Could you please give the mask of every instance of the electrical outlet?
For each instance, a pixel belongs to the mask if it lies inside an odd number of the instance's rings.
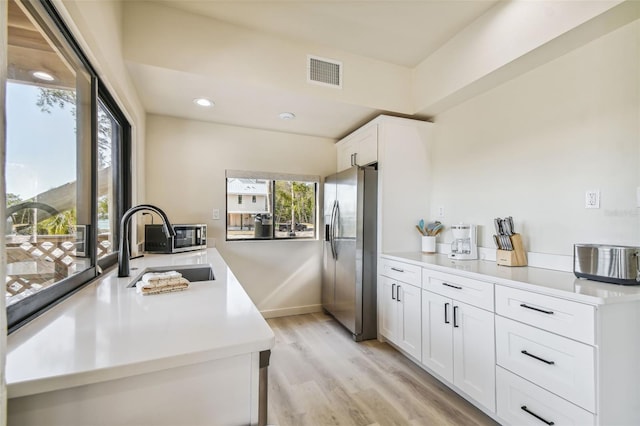
[[[439,218],[443,218],[445,215],[445,210],[444,206],[438,206],[437,209],[437,217]]]
[[[213,209],[213,219],[215,220],[219,220],[220,218],[220,210],[218,209]]]
[[[592,208],[599,209],[600,207],[600,194],[599,190],[587,190],[585,194],[585,208]]]

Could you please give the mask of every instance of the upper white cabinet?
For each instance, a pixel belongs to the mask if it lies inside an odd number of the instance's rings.
[[[429,147],[433,123],[416,120],[381,115],[344,138],[337,143],[337,172],[342,171],[355,165],[364,166],[377,163],[378,173],[378,253],[420,251],[420,238],[414,227],[420,218],[426,218],[429,213],[429,195],[428,190],[430,186]]]
[[[338,172],[345,170],[355,165],[364,166],[378,162],[378,125],[375,123],[370,123],[344,138],[336,144],[337,150],[337,158]]]
[[[429,214],[429,194],[430,182],[429,145],[433,124],[428,122],[390,117],[382,117],[378,123],[378,253],[403,252],[419,252],[421,248],[421,241],[414,225],[422,218],[426,219]]]

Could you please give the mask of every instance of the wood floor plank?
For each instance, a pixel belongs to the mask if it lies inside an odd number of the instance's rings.
[[[356,343],[348,332],[331,317],[322,313],[269,319],[268,322],[274,331],[276,343],[273,349],[269,370],[269,424],[284,426],[308,425],[313,426],[336,425],[342,426],[411,425],[457,426],[462,425],[496,425],[494,421],[425,371],[387,344],[374,340]]]

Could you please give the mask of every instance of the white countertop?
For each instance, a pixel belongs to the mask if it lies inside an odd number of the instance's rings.
[[[11,398],[82,385],[270,349],[274,344],[274,334],[216,249],[198,251],[171,255],[162,254],[145,256],[131,261],[131,277],[117,278],[117,267],[15,332],[8,336],[6,371],[8,395]],[[209,264],[213,267],[214,281],[192,283],[186,291],[144,296],[127,286],[145,267],[175,265]]]
[[[482,260],[456,260],[450,259],[444,254],[423,254],[419,252],[407,252],[405,253],[384,253],[382,257],[388,258],[430,268],[444,272],[454,273],[472,278],[560,297],[572,300],[596,305],[612,303],[621,303],[640,300],[640,286],[627,286],[605,283],[577,278],[573,273],[532,267],[517,267],[499,266],[494,262]]]

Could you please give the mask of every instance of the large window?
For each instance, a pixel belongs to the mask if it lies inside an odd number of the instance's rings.
[[[8,58],[6,108],[7,143],[6,150],[7,233],[6,238],[7,268],[6,299],[9,329],[14,329],[49,306],[97,276],[98,257],[104,267],[114,262],[113,248],[118,240],[115,224],[124,206],[123,192],[125,187],[121,171],[128,124],[104,89],[49,2],[9,0],[8,5]]]
[[[302,239],[316,239],[317,201],[317,191],[319,179],[317,177],[254,172],[227,171],[226,185],[227,189],[227,240]],[[251,199],[252,203],[241,203],[244,196]]]

